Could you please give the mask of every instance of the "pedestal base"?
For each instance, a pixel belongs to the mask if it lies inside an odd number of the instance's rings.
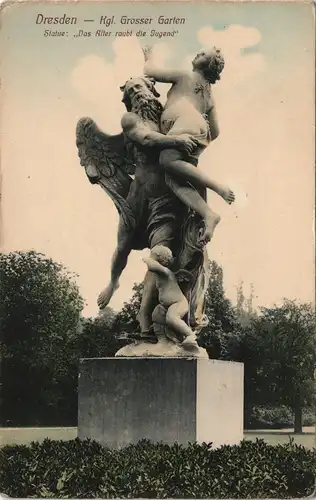
[[[176,442],[183,444],[190,442],[213,442],[214,446],[239,443],[243,436],[243,364],[205,359],[161,358],[123,358],[112,358],[84,359],[80,361],[78,433],[79,439],[90,438],[112,448],[119,448],[142,439],[172,444]]]
[[[135,342],[120,349],[115,355],[117,357],[135,357],[140,358],[147,357],[188,358],[199,358],[209,359],[207,350],[198,346],[190,347],[185,347],[178,343],[170,340],[164,336],[158,336],[158,341],[155,345],[147,342]]]

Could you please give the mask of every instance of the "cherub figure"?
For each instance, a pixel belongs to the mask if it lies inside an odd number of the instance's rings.
[[[197,140],[198,144],[193,154],[188,155],[174,148],[166,149],[160,153],[160,159],[159,163],[171,177],[167,174],[166,182],[179,199],[201,216],[205,225],[205,230],[201,240],[201,244],[206,244],[211,238],[215,228],[220,220],[220,216],[211,210],[196,188],[208,188],[216,192],[230,205],[235,199],[234,193],[228,188],[212,180],[196,168],[199,157],[209,143],[218,137],[219,131],[215,108],[211,93],[211,85],[220,79],[220,75],[224,67],[224,60],[219,49],[215,48],[199,52],[192,62],[193,69],[189,72],[171,69],[163,69],[155,67],[152,60],[152,49],[148,47],[144,50],[145,62],[144,73],[158,82],[173,84],[167,95],[167,100],[161,118],[161,132],[169,136],[184,134],[189,134]]]
[[[166,315],[166,326],[173,330],[177,337],[182,339],[182,346],[197,347],[196,337],[191,329],[183,319],[188,312],[189,307],[188,302],[181,290],[176,277],[184,278],[186,274],[191,277],[190,271],[179,270],[176,274],[169,269],[174,259],[170,249],[162,245],[158,245],[151,249],[150,258],[143,258],[143,261],[147,264],[148,268],[156,277],[156,285],[158,292],[158,299],[160,304],[167,310]]]

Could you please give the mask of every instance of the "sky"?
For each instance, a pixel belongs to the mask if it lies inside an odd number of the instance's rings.
[[[208,248],[209,256],[223,266],[225,291],[231,300],[236,302],[236,287],[242,279],[246,296],[253,283],[256,306],[269,306],[280,303],[284,297],[306,301],[314,300],[314,114],[314,19],[312,6],[304,3],[251,2],[239,3],[123,2],[46,4],[40,2],[8,6],[2,12],[1,48],[2,96],[1,108],[2,252],[34,249],[60,262],[78,275],[76,279],[86,303],[84,315],[97,314],[96,297],[109,280],[110,260],[115,247],[118,216],[112,202],[98,186],[91,185],[78,161],[75,143],[75,126],[81,116],[91,116],[107,133],[118,133],[124,109],[120,87],[128,77],[142,74],[143,63],[141,46],[153,44],[157,63],[163,66],[189,68],[194,55],[203,47],[220,46],[225,58],[225,67],[221,79],[213,88],[220,127],[220,137],[202,154],[199,167],[216,180],[230,185],[236,195],[236,203],[230,207],[214,193],[209,193],[208,204],[223,217]],[[133,284],[142,280],[146,269],[140,252],[132,252],[120,286],[110,305],[117,309],[130,297]],[[145,37],[120,37],[94,37],[96,29],[122,31],[128,28],[119,22],[122,15],[130,17],[152,17],[153,21]],[[76,16],[79,22],[73,26],[35,24],[38,13],[47,16]],[[159,15],[185,17],[184,25],[158,25]],[[100,15],[115,16],[116,26],[108,28],[99,25]],[[161,38],[149,36],[151,28],[157,31],[178,31],[177,36]],[[44,29],[67,30],[68,37],[44,37]],[[80,29],[93,32],[91,37],[73,37]],[[157,88],[165,99],[168,86],[160,84]],[[95,19],[94,23],[84,23],[84,19]]]

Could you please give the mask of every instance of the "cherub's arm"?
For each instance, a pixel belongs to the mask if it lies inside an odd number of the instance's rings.
[[[148,268],[148,270],[161,275],[161,274],[165,276],[169,276],[171,272],[169,269],[161,265],[160,263],[153,259],[149,257],[148,258],[144,257],[142,260],[147,264]]]
[[[197,143],[196,139],[188,135],[176,136],[162,134],[158,132],[152,131],[150,127],[145,124],[136,114],[130,112],[124,114],[121,121],[122,128],[124,133],[131,141],[146,147],[157,147],[161,149],[175,148],[189,153],[196,147]]]
[[[209,125],[210,129],[211,139],[213,141],[218,137],[219,133],[219,127],[216,110],[215,104],[213,98],[211,98],[210,106],[207,112],[207,118]]]
[[[144,74],[155,79],[157,82],[166,83],[175,83],[186,74],[184,71],[173,69],[166,69],[160,68],[155,65],[153,61],[152,54],[152,50],[150,47],[146,47],[143,51],[145,59]]]

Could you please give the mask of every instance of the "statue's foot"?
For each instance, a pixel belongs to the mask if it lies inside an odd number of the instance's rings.
[[[227,187],[228,188],[223,188],[223,190],[221,194],[222,198],[229,204],[232,204],[235,200],[235,195],[231,189]]]
[[[181,344],[184,348],[189,349],[199,348],[199,347],[196,340],[196,337],[193,333],[192,335],[188,335],[183,341]]]
[[[139,324],[141,333],[142,332],[147,332],[152,330],[152,319],[150,315],[143,315],[141,311],[137,314],[136,319]]]
[[[201,237],[199,241],[200,245],[203,246],[207,244],[212,238],[215,228],[219,222],[220,222],[221,218],[218,214],[214,213],[212,213],[208,218],[204,220],[205,228],[204,232]]]
[[[158,338],[153,331],[150,331],[146,332],[141,332],[140,336],[140,340],[154,344],[158,343]]]
[[[158,342],[158,338],[154,332],[153,330],[148,330],[150,331],[136,332],[135,332],[129,335],[132,340],[144,342],[155,344]]]
[[[109,303],[114,293],[119,287],[119,283],[114,283],[110,282],[110,283],[99,295],[97,301],[98,306],[100,309],[104,309]]]
[[[144,330],[141,331],[140,335],[140,339],[146,342],[154,343],[154,344],[158,342],[158,338],[154,330],[154,327],[152,323],[149,327]]]

